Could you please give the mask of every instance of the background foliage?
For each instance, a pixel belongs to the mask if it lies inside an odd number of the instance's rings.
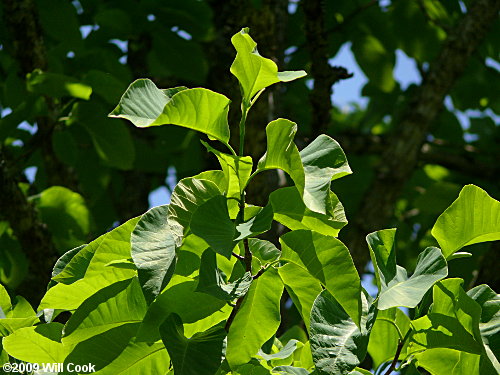
[[[282,70],[307,68],[308,79],[277,86],[258,102],[247,121],[248,150],[256,161],[265,152],[265,126],[269,120],[282,116],[301,124],[296,139],[300,146],[324,132],[338,140],[349,157],[353,174],[333,183],[351,221],[340,237],[349,245],[358,268],[363,270],[370,256],[363,237],[370,231],[392,226],[398,227],[398,263],[413,270],[421,248],[436,244],[429,233],[438,215],[455,199],[464,183],[476,183],[495,197],[500,195],[498,157],[500,132],[498,124],[498,18],[499,1],[489,0],[439,2],[432,0],[355,1],[281,0],[225,1],[123,1],[5,0],[0,7],[0,104],[2,111],[0,130],[0,281],[10,289],[37,303],[45,289],[54,262],[66,249],[86,243],[109,229],[147,211],[149,193],[160,186],[173,187],[171,181],[200,172],[213,164],[195,132],[177,127],[159,127],[142,131],[107,117],[132,79],[147,76],[160,87],[209,87],[236,101],[239,93],[236,79],[225,79],[235,53],[229,38],[243,26],[249,26],[262,54],[273,58]],[[362,91],[367,105],[352,104],[347,110],[331,100],[331,95],[354,67],[332,67],[328,61],[348,42],[356,60],[368,80]],[[479,244],[472,259],[452,263],[450,275],[464,278],[467,287],[483,282],[498,286],[498,257],[493,256],[498,243]],[[421,83],[403,87],[393,78],[397,52],[401,51],[414,61],[422,77]],[[271,190],[286,183],[282,174],[266,172],[249,194],[248,202],[265,205],[264,199]],[[288,311],[281,322],[288,327],[300,318],[296,311]],[[237,134],[237,102],[229,116],[233,134]]]

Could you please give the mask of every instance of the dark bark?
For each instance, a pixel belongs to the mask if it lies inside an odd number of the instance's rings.
[[[18,289],[18,293],[28,299],[31,303],[36,304],[40,301],[45,291],[46,286],[50,279],[50,272],[57,258],[57,253],[46,225],[39,220],[35,208],[31,202],[27,201],[26,197],[19,187],[13,171],[8,164],[5,156],[0,148],[0,217],[9,221],[11,227],[26,254],[29,259],[28,275]]]
[[[303,0],[302,5],[305,17],[304,23],[306,39],[311,61],[310,75],[314,80],[314,86],[309,97],[313,114],[311,125],[312,133],[312,139],[323,133],[326,133],[331,120],[330,112],[332,108],[331,98],[332,90],[332,86],[338,81],[352,77],[344,67],[333,67],[329,65],[328,44],[327,35],[324,24],[324,5],[322,0]]]
[[[416,89],[405,110],[399,118],[395,131],[382,156],[380,164],[376,171],[375,178],[364,197],[358,214],[349,233],[348,243],[359,271],[363,269],[369,258],[365,242],[365,237],[367,233],[384,227],[393,215],[395,205],[407,181],[413,172],[418,161],[419,154],[429,128],[443,107],[443,100],[466,67],[471,56],[486,36],[489,28],[496,19],[500,6],[500,0],[476,0],[470,7],[468,12],[448,36],[437,59],[432,63],[428,73],[424,78],[422,84]]]

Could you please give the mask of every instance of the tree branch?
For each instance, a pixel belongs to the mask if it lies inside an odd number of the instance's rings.
[[[46,286],[50,280],[50,271],[57,258],[57,253],[52,241],[51,236],[45,224],[39,221],[36,211],[32,203],[29,202],[24,194],[19,187],[15,177],[12,174],[3,151],[0,149],[0,216],[8,221],[15,235],[29,258],[29,264],[28,273],[25,279],[17,291],[32,303],[38,303],[43,295],[45,291]]]
[[[305,17],[305,32],[311,63],[311,75],[314,80],[314,86],[309,97],[314,115],[311,124],[313,139],[320,134],[325,133],[331,120],[330,112],[332,108],[331,98],[332,90],[332,86],[338,81],[352,77],[344,67],[333,67],[329,65],[328,56],[327,34],[324,25],[324,15],[323,2],[320,0],[303,0],[302,5]]]
[[[445,97],[464,70],[471,56],[486,36],[489,28],[496,19],[500,6],[500,0],[476,0],[471,6],[469,11],[448,36],[438,57],[431,66],[421,85],[416,89],[405,110],[400,117],[393,135],[376,171],[375,178],[363,199],[360,210],[348,236],[350,247],[358,269],[362,270],[369,258],[364,239],[368,232],[382,228],[393,215],[395,204],[408,180],[417,164],[419,154],[429,128],[443,107],[443,102]]]

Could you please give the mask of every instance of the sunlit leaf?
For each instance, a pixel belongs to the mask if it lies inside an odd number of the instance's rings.
[[[247,363],[255,355],[265,342],[274,335],[281,321],[280,312],[280,300],[283,290],[283,285],[277,272],[274,268],[270,268],[254,281],[244,299],[242,304],[231,325],[228,333],[226,358],[231,368]]]
[[[89,86],[71,77],[60,74],[45,72],[37,69],[27,75],[27,84],[28,90],[37,94],[47,95],[55,98],[59,98],[69,96],[80,99],[88,100],[92,92],[92,88]]]
[[[310,325],[310,314],[314,301],[319,293],[323,290],[319,281],[315,278],[305,269],[293,263],[288,263],[278,269],[279,274],[292,301],[304,320],[305,326],[309,331]]]
[[[325,134],[319,136],[307,146],[299,152],[303,164],[305,175],[304,202],[307,207],[312,211],[330,215],[334,208],[331,204],[330,193],[330,185],[331,181],[352,173],[343,150],[337,142]]]
[[[354,321],[358,326],[360,324],[361,314],[361,290],[360,279],[348,249],[343,243],[334,237],[326,236],[316,232],[308,230],[296,230],[287,233],[280,238],[280,242],[282,246],[282,254],[281,259],[292,262],[306,270],[314,277],[321,282],[340,304]]]
[[[70,318],[65,327],[63,339],[63,344],[77,343],[115,327],[125,324],[135,322],[140,323],[146,312],[147,308],[146,302],[142,293],[138,280],[135,278],[118,282],[100,290],[83,302]]]
[[[275,220],[292,230],[301,229],[310,229],[325,235],[332,236],[338,236],[339,231],[347,224],[347,220],[345,216],[344,208],[334,193],[330,191],[329,196],[330,203],[328,204],[334,209],[327,215],[312,211],[305,205],[296,187],[286,187],[278,189],[271,193],[269,198],[272,208]]]
[[[203,88],[195,88],[191,89],[181,88],[162,90],[157,88],[153,82],[147,79],[139,79],[132,83],[122,97],[117,107],[111,112],[110,116],[128,119],[137,127],[145,127],[172,124],[196,130],[208,135],[210,139],[217,139],[227,145],[229,139],[229,129],[227,118],[230,100],[223,95]]]
[[[257,43],[250,37],[248,28],[244,28],[232,37],[231,41],[237,52],[236,57],[230,69],[231,73],[236,76],[241,85],[243,93],[243,100],[248,104],[257,92],[275,83],[291,81],[305,76],[307,74],[303,71],[291,71],[279,72],[276,63],[269,59],[262,57],[256,50]]]
[[[459,196],[452,204],[437,220],[432,230],[432,234],[439,243],[442,249],[444,255],[447,259],[454,253],[463,247],[469,245],[482,242],[500,240],[500,202],[490,197],[485,191],[478,187],[473,185],[467,185],[462,190]]]
[[[62,363],[67,354],[67,350],[61,342],[61,333],[64,326],[60,323],[49,323],[33,327],[20,328],[10,335],[2,339],[3,347],[9,355],[20,360],[31,363]]]
[[[374,265],[380,292],[378,296],[378,309],[385,310],[394,307],[402,306],[412,308],[416,307],[422,299],[427,291],[438,281],[446,277],[448,273],[447,263],[443,256],[440,249],[433,247],[429,247],[420,253],[417,260],[417,265],[413,274],[408,278],[406,269],[396,265],[395,243],[394,242],[396,229],[389,229],[371,233],[367,237],[371,257]]]
[[[190,177],[181,180],[176,186],[171,196],[171,200],[169,205],[167,219],[176,237],[176,245],[180,247],[183,237],[189,232],[192,217],[197,208],[210,199],[221,194],[221,192],[216,184],[209,180]]]

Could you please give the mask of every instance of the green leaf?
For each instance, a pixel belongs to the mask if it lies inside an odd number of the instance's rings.
[[[465,246],[477,243],[489,241],[500,240],[500,202],[490,197],[485,191],[478,187],[473,185],[468,185],[463,188],[458,197],[438,218],[431,232],[433,236],[437,240],[443,251],[444,256],[448,258],[454,253]]]
[[[67,350],[61,342],[61,333],[64,326],[60,323],[49,323],[33,327],[20,328],[10,335],[4,338],[2,342],[4,348],[10,356],[22,361],[33,363],[56,363],[63,362],[67,354]]]
[[[331,204],[330,193],[330,185],[331,181],[352,173],[343,150],[335,140],[323,134],[318,137],[301,151],[300,155],[303,165],[305,176],[304,203],[311,211],[318,212],[324,214],[330,214],[334,208]]]
[[[194,212],[204,203],[214,197],[222,194],[218,187],[214,182],[204,179],[189,177],[181,180],[176,186],[171,196],[171,200],[169,205],[167,219],[176,237],[176,245],[180,247],[183,237],[189,232],[192,217]]]
[[[196,291],[209,294],[219,299],[227,301],[231,301],[246,294],[253,280],[250,272],[245,273],[243,277],[231,283],[226,283],[222,273],[217,267],[216,253],[210,249],[205,250],[201,258],[201,262],[199,274],[199,282]]]
[[[308,375],[310,374],[306,369],[297,367],[287,366],[277,366],[272,369],[273,373],[276,373],[284,375],[286,374],[295,375]]]
[[[270,263],[278,259],[281,255],[281,251],[272,243],[268,241],[255,238],[251,238],[248,240],[249,248],[253,256],[260,260],[262,264]]]
[[[237,241],[260,234],[266,232],[271,229],[273,218],[273,211],[271,206],[268,205],[262,208],[255,206],[245,207],[245,214],[252,209],[256,209],[258,212],[245,222],[239,223],[236,227],[236,236],[235,240]]]
[[[283,290],[283,285],[277,271],[271,267],[262,274],[258,279],[254,280],[244,300],[230,327],[227,339],[227,347],[226,358],[229,364],[232,369],[249,362],[267,340],[273,336],[278,328],[281,320],[280,313],[280,301]]]
[[[119,357],[122,352],[127,348],[128,344],[138,330],[139,323],[136,322],[132,323],[126,323],[110,329],[92,337],[73,346],[64,345],[69,350],[71,350],[64,360],[65,369],[70,363],[77,364],[86,364],[90,363],[95,366],[95,370],[98,371],[102,369]],[[63,375],[68,375],[71,373],[67,371]]]
[[[367,237],[367,241],[370,249],[370,253],[377,277],[377,280],[380,290],[378,297],[378,309],[385,310],[394,307],[402,306],[412,308],[416,307],[428,290],[438,281],[446,277],[448,273],[447,263],[442,254],[440,249],[433,247],[429,247],[420,253],[417,259],[417,266],[412,276],[408,278],[406,270],[402,267],[396,265],[396,258],[394,242],[395,234],[395,229],[389,229],[371,233]]]
[[[157,126],[167,124],[177,125],[198,131],[208,135],[210,139],[216,139],[227,145],[229,140],[229,129],[227,118],[230,100],[223,95],[203,88],[195,88],[191,89],[179,88],[164,90],[158,89],[153,82],[147,79],[139,79],[132,83],[122,97],[117,107],[111,112],[110,117],[124,118],[131,121],[137,127]]]
[[[361,288],[360,279],[353,262],[348,249],[343,243],[334,237],[326,236],[316,232],[308,230],[295,230],[285,234],[279,239],[282,246],[282,254],[281,259],[289,261],[296,264],[306,270],[314,277],[319,280],[336,299],[358,326],[360,324],[361,314]]]
[[[213,375],[219,367],[222,361],[224,341],[226,333],[222,325],[215,326],[201,333],[197,333],[189,339],[184,334],[184,329],[182,324],[182,320],[177,314],[170,314],[160,326],[160,334],[172,361],[173,367],[176,375]]]
[[[310,229],[325,235],[336,237],[340,231],[347,223],[343,206],[334,193],[330,191],[329,196],[330,201],[329,206],[333,207],[332,212],[327,215],[312,211],[306,207],[300,194],[296,187],[292,186],[278,189],[271,193],[269,199],[274,215],[274,219],[282,224],[292,230],[303,229]]]
[[[434,348],[415,355],[419,367],[421,367],[434,375],[446,374],[461,375],[481,374],[482,375],[495,375],[498,373],[492,372],[481,372],[481,366],[482,357],[477,354],[469,353],[452,349],[442,348]]]
[[[307,329],[310,330],[310,314],[314,301],[320,292],[323,290],[319,281],[315,278],[305,269],[293,263],[288,263],[278,269],[279,274],[295,306],[301,315]]]
[[[480,305],[465,293],[461,286],[463,283],[463,279],[446,279],[436,284],[433,289],[433,304],[431,313],[412,322],[412,324],[416,331],[413,335],[408,349],[409,353],[421,351],[423,349],[446,348],[462,352],[466,358],[466,353],[480,355],[478,365],[481,369],[478,373],[497,373],[500,369],[500,365],[488,346],[483,341],[479,326],[482,313]],[[425,364],[430,358],[424,355],[422,367],[426,368]],[[417,356],[420,365],[421,357]],[[472,360],[475,358],[469,356]]]
[[[461,287],[463,279],[446,279],[436,284],[433,289],[433,303],[431,312],[425,316],[413,321],[412,324],[416,332],[412,335],[411,342],[412,340],[410,351],[414,351],[422,348],[434,348],[441,347],[459,350],[479,354],[481,351],[479,328],[479,323],[481,312],[480,306],[466,294]],[[479,336],[479,342],[476,341]]]
[[[206,147],[208,151],[215,154],[220,164],[225,177],[224,195],[228,198],[228,205],[231,218],[235,218],[239,209],[238,206],[241,195],[247,183],[252,171],[253,163],[251,156],[236,156],[223,153],[215,149],[205,142],[201,143]]]
[[[236,230],[235,225],[229,216],[227,204],[227,199],[221,195],[217,195],[200,205],[197,210],[193,213],[191,221],[191,229],[193,233],[206,241],[213,250],[229,259],[236,244],[235,238],[236,234]]]
[[[236,76],[242,88],[243,94],[243,101],[248,104],[259,91],[275,83],[291,81],[305,76],[307,74],[303,71],[291,71],[279,72],[276,63],[269,59],[262,57],[257,51],[255,41],[250,37],[248,28],[244,28],[230,39],[237,52],[236,57],[230,69],[231,73]]]
[[[165,372],[166,365],[170,360],[168,353],[162,341],[152,343],[136,342],[132,339],[120,355],[102,369],[94,374],[101,375],[142,375],[159,374]]]
[[[133,278],[115,283],[100,290],[83,302],[73,314],[66,324],[62,341],[65,345],[78,343],[103,332],[121,325],[136,322],[141,322],[147,310],[147,306],[137,278]]]
[[[267,144],[267,150],[263,157],[259,160],[256,172],[272,169],[281,169],[290,175],[302,197],[304,193],[305,179],[304,170],[298,149],[293,140],[297,130],[297,125],[289,120],[283,119],[278,119],[269,123],[266,128]]]
[[[13,306],[11,306],[10,298],[3,286],[0,285],[1,293],[4,301],[1,303],[0,316],[0,336],[5,337],[19,329],[25,327],[29,327],[38,322],[38,318],[30,304],[23,297],[19,296],[16,297]]]
[[[43,191],[35,200],[42,221],[48,225],[49,229],[52,234],[56,247],[61,251],[78,246],[86,242],[86,237],[90,230],[90,226],[91,218],[84,199],[81,195],[64,187],[58,186],[53,186]]]
[[[80,99],[88,100],[92,92],[92,88],[89,86],[71,77],[60,74],[43,72],[37,69],[27,75],[27,84],[28,90],[36,94],[47,95],[56,98],[66,97],[69,96]]]
[[[383,363],[393,359],[396,352],[399,340],[401,340],[410,328],[410,319],[404,312],[397,308],[390,308],[392,309],[383,310],[378,312],[377,317],[371,332],[368,347],[368,351],[373,361],[373,368],[377,368]],[[405,354],[405,349],[401,352]],[[401,354],[400,359],[404,359]]]
[[[131,234],[140,217],[131,219],[94,240],[75,254],[72,257],[63,270],[52,279],[62,284],[70,284],[81,279],[85,276],[87,277],[100,275],[104,271],[110,271],[106,266],[110,261],[130,258],[130,244]]]
[[[229,311],[224,308],[226,302],[205,293],[195,292],[198,282],[191,278],[178,275],[174,275],[169,284],[149,307],[137,334],[137,341],[153,342],[159,340],[158,327],[170,313],[174,313],[180,316],[185,325],[192,323],[200,322],[204,319],[209,317],[215,315],[212,320],[208,319],[197,327],[205,330],[223,320],[229,315]]]
[[[361,321],[361,331],[335,298],[325,289],[316,299],[312,308],[311,315],[311,321],[310,338],[312,355],[318,374],[344,374],[352,370],[364,360],[367,350],[368,342],[371,325],[372,315],[369,316],[368,307],[368,303],[363,293],[363,313]]]
[[[264,360],[269,361],[273,359],[284,359],[290,357],[294,352],[297,348],[297,343],[300,341],[293,339],[288,341],[288,342],[281,350],[276,353],[270,354],[265,353],[261,350],[258,351],[257,355],[263,358]]]
[[[483,284],[475,287],[467,292],[467,295],[479,304],[482,310],[479,328],[487,356],[494,365],[498,368],[498,362],[500,358],[500,295],[494,292],[489,286]]]
[[[168,205],[163,205],[152,208],[144,214],[138,222],[131,236],[131,252],[132,258],[137,268],[139,280],[145,297],[150,304],[167,284],[172,276],[176,261],[176,251],[175,239],[167,222]]]
[[[86,299],[102,288],[119,281],[132,278],[136,274],[135,269],[112,267],[111,262],[130,258],[130,241],[131,233],[139,218],[134,218],[93,241],[77,253],[60,273],[54,278],[58,283],[47,291],[40,304],[39,309],[50,308],[68,310],[74,310]]]
[[[54,279],[65,269],[68,264],[73,258],[81,250],[87,246],[86,244],[83,244],[68,251],[61,256],[56,262],[53,269],[51,278]]]

